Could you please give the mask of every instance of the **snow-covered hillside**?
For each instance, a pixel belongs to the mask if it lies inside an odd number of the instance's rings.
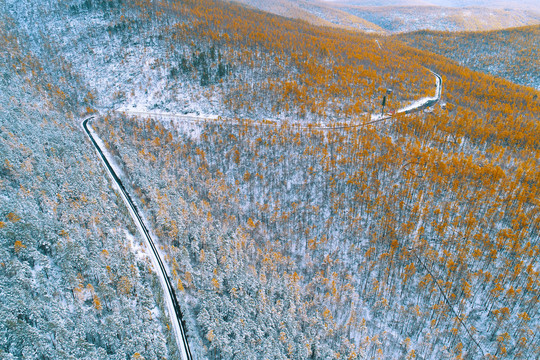
[[[65,61],[46,44],[33,44],[25,32],[2,13],[0,20],[0,35],[3,41],[0,51],[0,319],[0,359],[85,359],[130,358],[143,354],[148,358],[173,358],[177,355],[174,343],[169,341],[168,322],[160,306],[160,290],[144,252],[138,245],[140,241],[126,212],[107,182],[99,163],[77,124],[79,111],[83,104],[78,99],[87,93]]]
[[[266,1],[257,0],[240,0],[239,2],[261,10],[277,14],[281,16],[301,19],[319,25],[340,27],[368,32],[387,33],[407,32],[420,30],[455,31],[470,31],[491,30],[530,25],[540,24],[540,7],[535,0],[514,2],[515,3],[488,1],[459,1],[455,2],[437,1],[403,1],[399,0],[391,1],[387,0],[383,1],[376,0],[370,1],[338,1],[292,0]]]
[[[517,84],[534,87],[540,91],[540,25],[495,31],[483,32],[463,32],[455,33],[422,31],[397,36],[402,40],[415,47],[440,54],[456,61],[474,70],[480,71],[504,78]]]
[[[357,7],[352,6],[341,8],[350,14],[366,20],[378,26],[385,31],[392,33],[398,33],[422,30],[451,31],[474,31],[502,29],[511,27],[540,24],[540,11],[521,10],[510,8],[501,9],[486,7],[451,8],[434,6],[366,7]]]
[[[95,131],[122,174],[123,183],[153,233],[185,315],[189,344],[196,359],[365,359],[536,358],[540,344],[538,333],[540,153],[539,92],[466,68],[443,56],[409,47],[391,37],[316,26],[218,1],[45,0],[25,1],[7,0],[0,4],[4,45],[0,50],[0,350],[1,358],[178,358],[160,287],[124,204],[116,194],[80,126],[81,119],[93,113]],[[442,76],[442,100],[424,111],[406,114],[397,110],[435,93],[432,70]],[[179,123],[167,115],[151,118],[152,113],[193,115],[197,121]],[[371,113],[378,122],[366,125]],[[122,108],[143,116],[127,116]]]

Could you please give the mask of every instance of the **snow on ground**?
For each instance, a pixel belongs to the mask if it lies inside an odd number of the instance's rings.
[[[425,97],[413,102],[405,107],[398,110],[397,109],[397,113],[401,113],[413,110],[414,109],[421,107],[425,105],[429,102],[431,101],[440,99],[442,88],[441,90],[441,85],[439,80],[440,79],[436,78],[436,89],[435,96],[431,97]]]
[[[157,257],[153,256],[153,251],[148,251],[154,269],[160,281],[162,289],[165,294],[164,298],[171,322],[179,350],[182,355],[182,359],[188,360],[187,350],[184,345],[183,341],[182,332],[179,325],[179,320],[176,316],[176,313],[167,287],[165,278],[169,274],[163,274],[160,270]],[[145,239],[147,247],[150,248],[150,242],[157,237],[153,234],[151,228],[146,224],[150,224],[144,213],[138,209],[137,210],[152,239],[147,238],[143,229],[143,225],[139,222],[135,213],[128,201],[126,195],[120,188],[109,171],[107,171],[115,189],[120,194],[126,206],[142,237]],[[123,184],[128,184],[125,175],[120,169],[117,163],[114,162],[112,154],[108,151],[104,143],[90,125],[89,128],[94,139],[103,152],[103,154]],[[161,259],[165,258],[158,243],[154,244]],[[171,274],[171,270],[168,266],[167,263],[163,262],[167,272]]]
[[[148,108],[148,101],[142,101],[131,106],[122,105],[115,109],[116,112],[122,112],[128,114],[144,117],[150,117],[162,121],[166,126],[168,121],[174,123],[176,129],[187,134],[195,140],[200,136],[200,129],[199,125],[203,124],[207,120],[217,120],[220,116],[215,114],[193,113],[178,113],[166,111],[165,112]],[[439,100],[442,92],[442,85],[437,74],[433,73],[435,77],[436,83],[435,96],[421,98],[404,107],[397,110],[396,113],[405,113],[424,106],[430,102]],[[392,115],[376,113],[377,114],[370,114],[369,122],[377,121],[391,118]],[[258,124],[258,126],[264,125],[275,126],[283,121],[281,120],[271,119],[264,119],[269,123]],[[314,123],[312,127],[323,129],[329,129],[333,127],[322,123]],[[369,114],[363,113],[358,118],[364,118]],[[309,128],[305,126],[298,125],[302,128]]]

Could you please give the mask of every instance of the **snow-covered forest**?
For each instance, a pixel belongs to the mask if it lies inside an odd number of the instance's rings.
[[[0,155],[0,359],[80,359],[129,358],[137,354],[145,354],[146,358],[174,358],[176,350],[166,330],[168,320],[161,309],[160,288],[142,248],[138,247],[139,239],[127,213],[110,187],[102,169],[78,125],[79,92],[84,89],[59,56],[43,46],[39,54],[29,49],[26,34],[16,31],[16,24],[3,16],[0,20],[0,32],[3,43],[0,49]]]
[[[540,132],[538,91],[468,69],[445,57],[403,45],[396,38],[317,26],[243,8],[236,4],[214,0],[153,1],[117,0],[23,1],[7,0],[0,4],[0,203],[0,358],[61,359],[175,359],[180,357],[163,302],[163,294],[142,239],[79,123],[94,114],[93,126],[119,169],[124,184],[144,216],[162,252],[184,314],[190,348],[195,359],[534,359],[540,355],[538,311],[539,266]],[[397,115],[367,126],[359,125],[380,112],[383,94],[389,113],[435,92],[432,70],[443,76],[443,100],[426,111]],[[153,112],[199,116],[197,121],[185,122],[181,116],[148,116]],[[129,115],[129,111],[146,113],[139,117]]]
[[[323,131],[292,128],[285,125],[274,128],[249,122],[235,124],[216,122],[199,128],[194,135],[193,126],[120,117],[105,118],[99,130],[122,164],[153,224],[174,265],[174,273],[179,292],[184,292],[189,300],[188,307],[197,318],[201,341],[214,357],[232,357],[235,351],[250,359],[262,350],[270,357],[333,357],[337,355],[400,358],[415,355],[421,358],[456,357],[482,358],[481,353],[533,356],[538,348],[534,335],[537,275],[534,260],[538,253],[538,227],[530,221],[538,212],[525,179],[538,177],[538,168],[499,147],[499,152],[480,162],[472,157],[481,143],[450,144],[433,133],[425,134],[426,123],[418,116],[409,116],[390,126]],[[273,323],[266,315],[283,319]],[[256,333],[259,328],[270,329],[267,333]]]
[[[422,31],[399,35],[399,39],[415,47],[437,53],[459,62],[461,64],[475,70],[480,71],[504,78],[518,84],[533,87],[540,91],[540,25],[535,25],[495,31],[471,32],[461,32],[457,33]]]

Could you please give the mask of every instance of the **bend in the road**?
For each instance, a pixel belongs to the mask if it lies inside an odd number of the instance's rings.
[[[137,208],[123,184],[121,180],[114,170],[105,154],[95,139],[89,127],[89,121],[95,117],[93,115],[82,122],[82,126],[91,141],[99,156],[106,168],[109,175],[118,188],[123,200],[139,230],[145,240],[150,251],[151,258],[159,278],[162,287],[167,296],[165,296],[166,304],[179,348],[184,360],[191,360],[192,356],[190,351],[185,328],[182,322],[183,317],[175,292],[157,249],[151,236]],[[430,70],[430,71],[436,78],[436,92],[435,96],[421,99],[417,101],[412,105],[398,110],[396,113],[407,114],[420,111],[424,109],[432,106],[440,100],[442,92],[442,79],[440,75]],[[392,118],[392,115],[384,115],[380,116],[375,116],[373,121],[370,116],[370,121],[360,124],[337,126],[296,126],[300,129],[327,130],[360,127],[384,121]],[[131,113],[139,114],[165,116],[179,118],[185,121],[196,122],[204,122],[208,118],[173,114],[142,112],[131,111]],[[272,124],[256,124],[259,125],[276,126]]]
[[[436,89],[434,97],[427,97],[417,100],[412,104],[397,110],[395,114],[408,114],[420,111],[433,106],[441,99],[442,91],[442,79],[440,75],[428,69],[435,77],[436,81]],[[327,126],[291,124],[295,129],[304,130],[330,130],[350,128],[356,128],[371,125],[391,119],[393,115],[386,114],[384,115],[369,115],[369,121],[355,124],[340,125],[334,126]],[[185,123],[191,123],[195,124],[206,123],[207,120],[215,120],[217,117],[207,117],[170,113],[143,111],[125,109],[124,111],[112,110],[114,111],[143,116],[158,116],[177,119]],[[280,121],[273,121],[270,123],[257,122],[255,126],[262,127],[260,126],[273,127],[280,126]],[[228,125],[235,126],[245,126],[231,122]],[[216,125],[222,125],[222,123],[216,123]]]

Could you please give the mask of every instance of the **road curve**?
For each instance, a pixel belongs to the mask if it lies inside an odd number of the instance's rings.
[[[432,106],[440,100],[442,92],[442,79],[440,75],[430,70],[429,70],[436,78],[436,84],[437,84],[435,97],[431,98],[426,98],[426,100],[424,103],[420,104],[412,109],[400,110],[396,111],[399,113],[403,113],[407,114],[418,111],[428,108]]]
[[[89,123],[95,116],[91,116],[82,121],[81,125],[89,138],[106,168],[109,175],[112,179],[119,189],[123,200],[146,243],[150,251],[153,264],[157,271],[160,282],[165,294],[166,306],[170,316],[177,343],[183,360],[193,360],[187,339],[185,326],[183,322],[183,317],[175,292],[157,249],[152,239],[147,227],[141,217],[137,208],[123,184],[121,180],[114,170],[92,133]],[[434,97],[422,99],[417,103],[405,108],[400,109],[395,113],[407,114],[419,111],[432,106],[440,100],[442,91],[442,79],[439,74],[430,71],[436,78],[436,93]],[[366,123],[337,126],[296,126],[301,129],[326,130],[360,127],[384,121],[393,117],[391,115],[378,116]],[[205,122],[206,118],[186,115],[146,112],[130,111],[128,113],[140,115],[174,117],[184,121],[196,123]],[[261,123],[256,125],[276,126],[275,124]]]
[[[93,132],[89,126],[89,121],[95,117],[92,116],[82,121],[81,125],[92,143],[112,180],[118,187],[123,200],[147,245],[150,250],[150,256],[159,278],[164,294],[166,305],[171,321],[175,335],[176,340],[183,360],[192,360],[192,357],[187,339],[185,325],[183,322],[183,317],[174,289],[152,238],[137,208],[123,184],[121,180],[114,170],[95,138]]]
[[[433,106],[440,100],[442,92],[442,79],[440,75],[428,69],[435,77],[436,83],[436,93],[434,97],[429,97],[423,98],[406,107],[397,110],[394,114],[408,114],[420,111]],[[300,130],[330,130],[352,128],[356,128],[374,124],[390,119],[394,116],[389,114],[381,115],[373,115],[369,114],[369,121],[361,123],[334,126],[308,125],[304,125],[292,123],[290,126]],[[178,119],[180,122],[196,124],[207,123],[207,120],[215,120],[207,117],[179,114],[132,110],[127,109],[122,111],[118,110],[112,110],[116,112],[144,116],[154,117],[158,116]],[[275,120],[270,122],[257,122],[255,126],[262,127],[273,127],[280,126],[280,121]],[[234,122],[229,122],[228,125],[233,126],[245,126]],[[216,126],[224,124],[216,122]],[[365,115],[368,116],[367,112]]]

